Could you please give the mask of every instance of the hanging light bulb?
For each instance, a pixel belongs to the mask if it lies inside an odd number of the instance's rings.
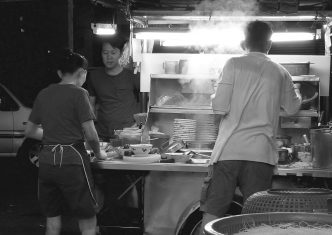
[[[117,25],[115,24],[109,24],[95,23],[91,23],[91,27],[93,31],[94,34],[99,35],[114,35],[116,32]]]

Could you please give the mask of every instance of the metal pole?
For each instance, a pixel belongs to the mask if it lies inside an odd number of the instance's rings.
[[[67,18],[68,24],[67,22],[68,28],[68,45],[69,49],[74,49],[73,32],[73,11],[74,5],[73,1],[75,0],[68,0]]]

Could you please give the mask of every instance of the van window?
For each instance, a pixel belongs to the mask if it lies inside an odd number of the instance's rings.
[[[7,92],[4,88],[0,86],[0,111],[17,111],[19,108],[18,104],[14,101],[14,100]]]

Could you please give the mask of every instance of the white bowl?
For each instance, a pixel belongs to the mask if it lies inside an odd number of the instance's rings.
[[[131,143],[130,148],[134,153],[136,155],[148,154],[151,150],[153,146],[152,144],[132,144]]]
[[[100,148],[100,149],[104,150],[108,147],[109,143],[107,142],[99,142]]]

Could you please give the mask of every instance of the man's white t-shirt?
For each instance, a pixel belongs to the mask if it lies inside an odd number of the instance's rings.
[[[285,68],[269,59],[265,54],[257,52],[251,52],[243,56],[231,58],[225,65],[219,81],[215,97],[212,102],[213,108],[216,113],[222,113],[226,114],[220,124],[218,137],[211,158],[211,164],[221,160],[244,160],[260,162],[274,165],[278,162],[278,157],[275,145],[275,136],[277,131],[280,111],[282,109],[288,114],[294,114],[299,110],[301,103],[301,99],[296,95],[290,75]]]

